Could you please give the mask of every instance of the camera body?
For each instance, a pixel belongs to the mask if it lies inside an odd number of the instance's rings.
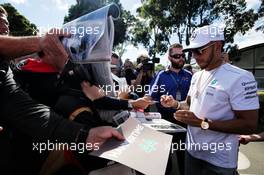
[[[144,65],[140,68],[143,69],[143,72],[154,71],[155,69],[155,63],[159,63],[160,62],[160,58],[157,58],[155,57],[151,59],[150,58],[146,58],[144,59],[138,58],[137,61],[138,64],[142,63]]]

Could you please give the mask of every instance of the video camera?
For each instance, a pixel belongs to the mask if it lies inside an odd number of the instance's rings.
[[[143,69],[143,72],[154,71],[155,69],[155,63],[159,63],[160,62],[160,58],[155,57],[151,59],[150,58],[146,58],[142,59],[142,57],[139,57],[137,60],[137,64],[143,63],[142,64],[144,65],[140,68]]]

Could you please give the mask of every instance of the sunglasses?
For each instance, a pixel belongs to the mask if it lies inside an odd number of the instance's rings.
[[[211,44],[207,46],[201,48],[193,49],[192,48],[191,52],[197,55],[202,55],[204,50],[214,45],[215,43]]]
[[[185,58],[185,54],[173,54],[175,55],[171,55],[169,56],[175,59]]]

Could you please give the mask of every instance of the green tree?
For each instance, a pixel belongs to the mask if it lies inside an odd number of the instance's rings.
[[[114,21],[115,27],[114,42],[114,46],[118,45],[118,44],[122,43],[128,39],[127,28],[129,27],[130,23],[133,18],[130,12],[124,10],[119,0],[99,0],[95,1],[89,0],[77,0],[77,4],[73,5],[70,7],[68,16],[65,16],[64,21],[64,23],[68,22],[77,18],[83,15],[93,11],[104,6],[113,2],[117,4],[119,6],[121,14],[120,13],[120,18]]]
[[[165,17],[164,16],[164,11],[167,7],[161,2],[165,2],[161,0],[159,4],[155,0],[151,1],[143,1],[143,3],[142,7],[138,8],[137,11],[139,15],[139,18],[137,18],[136,24],[132,30],[131,32],[133,36],[132,41],[132,43],[137,47],[138,43],[143,44],[143,45],[148,51],[150,56],[151,56],[155,57],[157,53],[161,53],[162,54],[166,53],[167,49],[167,46],[171,44],[170,43],[169,38],[170,32],[166,26],[169,22],[169,20]]]
[[[234,35],[239,32],[243,34],[244,34],[250,29],[254,26],[255,22],[258,18],[258,14],[254,13],[254,9],[246,10],[246,4],[245,0],[233,0],[230,4],[230,1],[226,0],[217,0],[217,2],[212,10],[211,16],[212,15],[213,15],[217,16],[217,20],[218,19],[222,18],[225,22],[226,27],[225,30],[225,38],[226,42],[234,43]]]
[[[1,4],[7,12],[8,14],[9,27],[10,31],[10,35],[17,36],[25,36],[36,35],[38,31],[36,25],[32,23],[26,18],[22,15],[9,3],[3,3],[5,4]]]
[[[263,18],[264,21],[264,0],[262,0],[261,6],[260,7],[258,11],[259,17],[259,18]],[[262,25],[258,26],[256,30],[259,31],[259,30],[263,32],[264,32],[264,24],[260,24]]]
[[[165,70],[165,66],[161,64],[157,64],[155,67],[155,72],[157,72],[161,70]]]
[[[259,12],[260,17],[263,17],[264,15],[264,0],[262,0],[262,2],[258,12]]]
[[[178,0],[142,0],[143,5],[138,9],[138,13],[141,19],[134,28],[134,42],[143,44],[149,51],[150,55],[154,55],[157,53],[164,54],[169,44],[169,40],[172,35],[177,35],[180,43],[185,42],[186,46],[190,44],[190,36],[194,29],[200,26],[211,24],[215,21],[223,21],[226,26],[225,34],[226,42],[234,43],[233,42],[234,35],[238,32],[244,33],[254,26],[254,22],[258,19],[258,15],[252,10],[246,10],[246,4],[245,0],[235,0],[231,1],[227,0],[216,0],[212,1],[204,0],[188,0],[184,1]]]
[[[130,28],[135,25],[136,21],[136,18],[132,15],[130,11],[128,11],[124,10],[123,12],[123,16],[124,22],[127,26],[127,29],[124,42],[121,42],[116,45],[114,49],[117,54],[122,58],[122,57],[126,50],[127,46],[131,43],[132,39],[132,35],[128,29],[129,28]]]
[[[155,56],[157,53],[162,54],[166,53],[167,49],[170,44],[170,39],[173,34],[177,34],[180,44],[185,40],[186,44],[189,45],[189,37],[193,27],[198,26],[193,22],[193,18],[199,14],[202,17],[203,12],[209,7],[206,6],[207,1],[203,0],[192,1],[192,0],[183,1],[169,0],[146,0],[142,1],[143,5],[138,10],[139,17],[141,18],[133,30],[134,38],[133,37],[134,44],[140,43],[144,45],[148,49],[151,56]],[[200,23],[205,22],[201,18]],[[188,36],[185,39],[184,36]]]

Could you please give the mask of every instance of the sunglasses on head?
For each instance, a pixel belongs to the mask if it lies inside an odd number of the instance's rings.
[[[193,49],[192,48],[191,52],[199,55],[202,55],[203,51],[208,48],[214,45],[214,43],[207,46],[201,48]]]
[[[185,54],[172,54],[174,55],[171,55],[169,56],[175,59],[185,58]]]

